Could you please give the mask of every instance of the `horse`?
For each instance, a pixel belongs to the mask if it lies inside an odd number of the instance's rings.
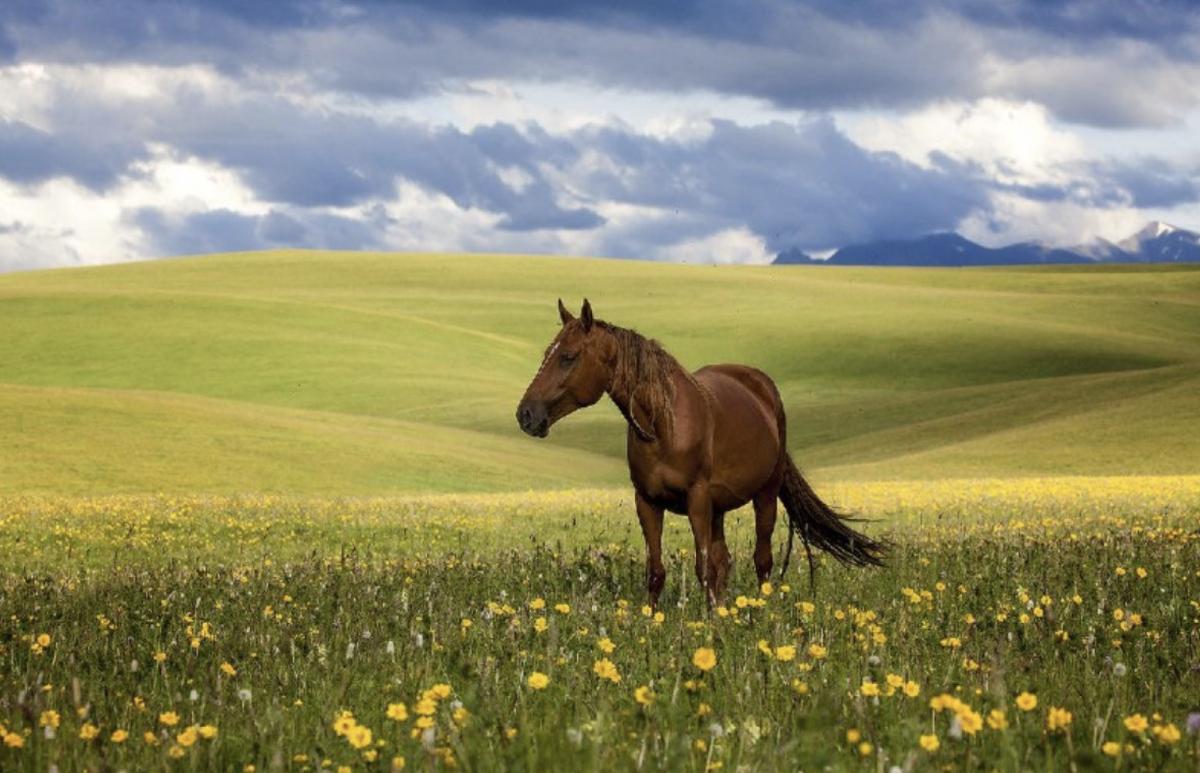
[[[688,516],[695,546],[695,573],[711,610],[722,600],[733,559],[726,544],[725,514],[753,502],[756,536],[754,563],[760,586],[768,582],[773,568],[772,535],[776,525],[778,501],[782,500],[790,523],[788,550],[781,572],[786,572],[793,536],[801,536],[808,558],[811,584],[814,567],[810,543],[850,566],[881,566],[887,547],[847,526],[848,519],[823,502],[801,475],[787,448],[787,426],[783,402],[775,384],[763,371],[741,364],[708,365],[692,374],[656,341],[596,318],[586,298],[577,318],[558,300],[562,326],[546,350],[540,366],[519,403],[516,414],[519,427],[530,436],[544,439],[556,422],[608,395],[627,422],[627,456],[637,515],[646,544],[646,585],[651,606],[655,608],[667,577],[662,558],[664,511]]]

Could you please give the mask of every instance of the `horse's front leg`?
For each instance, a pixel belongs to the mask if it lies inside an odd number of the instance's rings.
[[[666,573],[662,560],[662,538],[664,515],[663,509],[647,501],[641,493],[635,493],[635,502],[637,513],[647,548],[646,579],[650,607],[657,609],[657,602],[665,582]]]
[[[689,519],[694,538],[695,548],[695,570],[698,581],[705,594],[709,609],[714,608],[718,603],[717,575],[711,560],[713,520],[711,497],[706,482],[694,485],[688,492],[687,506]]]

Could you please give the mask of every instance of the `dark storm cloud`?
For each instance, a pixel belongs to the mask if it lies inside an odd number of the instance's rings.
[[[921,3],[762,0],[734,3],[712,0],[565,2],[456,0],[441,2],[285,0],[267,3],[227,0],[187,3],[146,0],[51,0],[6,13],[9,39],[19,27],[29,56],[75,61],[202,62],[226,71],[297,71],[331,88],[399,97],[441,92],[452,82],[481,78],[570,81],[637,90],[702,90],[761,98],[781,107],[807,109],[910,107],[938,98],[973,99],[988,95],[1038,100],[1066,119],[1099,125],[1156,125],[1174,120],[1198,99],[1194,87],[1172,104],[1147,81],[1174,61],[1193,65],[1200,55],[1200,18],[1190,0],[1129,3],[1124,0],[1010,0],[931,0]],[[995,83],[996,70],[1032,64],[1032,74]],[[1051,66],[1044,56],[1091,62],[1091,67]],[[1106,89],[1095,89],[1096,77],[1105,78]]]
[[[112,185],[135,161],[145,157],[145,150],[140,142],[118,139],[95,141],[86,130],[72,129],[53,133],[40,130],[18,121],[6,120],[0,116],[0,177],[22,185],[36,184],[55,178],[69,178],[90,189],[101,192]]]

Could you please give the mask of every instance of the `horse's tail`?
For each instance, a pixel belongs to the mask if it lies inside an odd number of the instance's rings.
[[[790,557],[792,538],[798,535],[802,540],[809,559],[811,583],[814,570],[810,543],[845,564],[856,566],[882,566],[882,560],[887,551],[885,544],[855,531],[846,524],[850,519],[836,511],[820,499],[803,477],[790,455],[784,450],[785,469],[779,495],[788,514],[790,530],[788,548],[783,568],[785,573]]]

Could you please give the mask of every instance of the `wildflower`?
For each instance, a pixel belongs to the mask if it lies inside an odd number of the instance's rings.
[[[42,712],[39,718],[39,726],[54,729],[58,729],[61,719],[59,713],[53,710],[47,710]]]
[[[404,769],[406,762],[404,756],[395,756],[391,761],[391,769],[392,773],[398,773]]]
[[[610,654],[616,649],[615,645],[610,638],[604,637],[598,641],[597,645],[603,653]]]
[[[1164,726],[1160,725],[1155,725],[1152,729],[1152,734],[1160,743],[1171,744],[1177,743],[1181,738],[1181,734],[1177,727],[1173,724],[1168,724]]]
[[[168,751],[169,756],[175,759],[180,759],[186,755],[186,751],[183,747],[176,744],[173,744]]]
[[[922,749],[930,753],[936,752],[940,746],[940,742],[937,736],[932,734],[930,735],[924,735],[920,736],[919,743]]]
[[[41,633],[36,639],[36,644],[43,649],[49,647],[52,641],[51,636],[46,633]]]
[[[206,740],[213,740],[218,734],[218,728],[212,725],[204,725],[197,728],[199,735]]]
[[[1145,733],[1149,726],[1147,719],[1140,714],[1136,713],[1124,719],[1123,723],[1126,729],[1134,733],[1141,734]]]
[[[529,606],[531,610],[540,611],[546,607],[546,603],[544,599],[539,597],[530,602]]]
[[[565,603],[560,603],[555,606],[555,610],[559,613],[565,615],[569,614],[571,610],[570,606]]]
[[[528,677],[527,682],[528,686],[534,690],[543,690],[548,686],[550,679],[547,675],[539,672],[534,672]]]
[[[227,676],[232,677],[237,675],[237,670],[231,664],[227,662],[223,662],[220,666],[220,670]]]
[[[602,679],[606,679],[614,683],[620,683],[621,677],[616,666],[605,657],[594,664],[594,672]]]
[[[159,743],[157,736],[151,731],[146,731],[143,735],[143,739],[144,743],[150,746],[157,746]]]
[[[983,720],[981,715],[968,707],[964,707],[956,713],[956,717],[963,732],[973,736],[977,732],[983,727]]]
[[[1058,707],[1051,707],[1047,716],[1047,729],[1051,732],[1064,732],[1071,723],[1073,717],[1071,713],[1064,708]]]
[[[919,696],[920,692],[920,685],[913,681],[907,681],[903,687],[903,691],[906,696],[910,698],[915,698]]]
[[[1008,722],[1004,710],[1000,709],[992,709],[987,718],[987,723],[990,729],[997,730],[1005,730],[1008,726]]]
[[[535,621],[534,628],[537,633],[541,633],[545,632],[548,628],[548,623],[546,617],[538,617]]]
[[[858,743],[861,739],[861,732],[855,728],[851,728],[846,731],[846,742],[851,745]]]
[[[654,704],[656,696],[654,695],[649,686],[640,686],[635,691],[634,695],[636,702],[644,706],[650,706]]]
[[[332,728],[337,736],[345,737],[351,729],[358,724],[352,713],[348,711],[343,711],[338,714],[333,723]]]
[[[186,729],[177,736],[176,741],[181,747],[188,748],[195,744],[199,737],[198,729],[194,726]]]
[[[449,684],[439,683],[430,688],[426,693],[426,695],[436,700],[443,700],[449,697],[453,692],[452,688]]]
[[[162,663],[166,661],[168,657],[165,653],[161,652],[157,652],[153,658],[156,663]]]
[[[783,645],[775,649],[774,655],[777,660],[783,662],[789,662],[795,659],[797,652],[795,646],[789,645]]]
[[[692,659],[693,664],[702,671],[709,671],[715,667],[717,659],[714,649],[702,647],[696,650]]]
[[[1117,758],[1121,753],[1121,744],[1114,741],[1110,741],[1103,744],[1101,748],[1102,753],[1110,757]]]
[[[248,702],[252,699],[252,694],[250,690],[244,688],[237,691],[237,696],[243,703]]]
[[[1189,735],[1200,735],[1200,712],[1193,712],[1188,715],[1186,723],[1186,730]]]
[[[17,733],[11,731],[4,734],[3,739],[5,745],[11,748],[22,748],[24,745],[24,737]]]
[[[1119,678],[1125,676],[1127,672],[1127,668],[1125,664],[1120,662],[1114,664],[1113,669],[1113,675]]]
[[[811,659],[818,660],[825,658],[828,653],[827,649],[820,645],[814,643],[808,648],[807,653]]]
[[[356,725],[346,733],[346,740],[356,749],[363,749],[370,746],[373,741],[373,735],[370,729],[362,725]]]
[[[1016,706],[1023,711],[1029,712],[1033,710],[1037,707],[1038,703],[1036,695],[1026,692],[1022,692],[1016,699]]]
[[[393,703],[388,705],[386,715],[388,718],[398,722],[406,720],[409,716],[406,705],[403,703]]]
[[[129,733],[122,729],[116,729],[110,736],[110,741],[117,744],[124,743],[129,737]]]
[[[860,689],[861,694],[865,697],[877,697],[881,694],[879,685],[874,682],[867,681],[862,683]]]
[[[79,738],[82,740],[92,740],[99,736],[100,732],[98,727],[90,723],[86,723],[81,726],[79,733]]]

